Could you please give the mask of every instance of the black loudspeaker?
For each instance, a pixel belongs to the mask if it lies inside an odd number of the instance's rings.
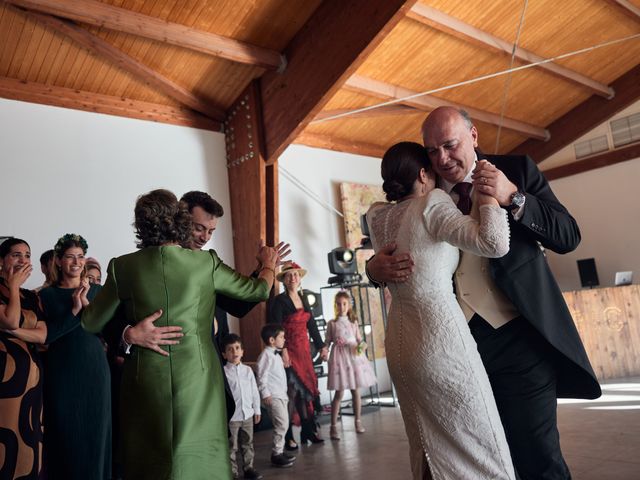
[[[577,260],[577,264],[582,287],[593,287],[599,285],[599,281],[594,258],[587,259]]]

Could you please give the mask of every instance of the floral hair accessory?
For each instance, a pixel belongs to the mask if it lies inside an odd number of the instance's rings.
[[[63,249],[67,249],[64,247],[70,243],[74,243],[80,246],[85,254],[88,249],[88,245],[85,239],[81,236],[77,234],[73,234],[67,233],[58,239],[57,243],[55,244],[54,249],[56,255],[62,255]]]

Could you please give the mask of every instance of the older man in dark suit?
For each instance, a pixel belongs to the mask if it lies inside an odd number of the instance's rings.
[[[481,155],[477,150],[478,132],[466,113],[450,107],[442,107],[433,111],[423,123],[423,138],[432,167],[439,176],[439,187],[450,193],[463,212],[468,213],[471,206],[471,190],[476,189],[493,196],[508,210],[511,233],[510,250],[504,257],[490,260],[463,254],[454,279],[456,292],[490,379],[517,472],[521,479],[570,479],[571,475],[561,453],[557,425],[557,397],[597,398],[601,391],[562,295],[550,271],[541,247],[563,254],[574,250],[580,241],[580,231],[574,219],[554,195],[548,183],[533,161],[527,156]],[[406,253],[393,255],[395,246],[391,245],[372,258],[367,267],[368,276],[378,282],[401,281],[411,273],[411,260]],[[486,165],[475,162],[481,159],[489,160]]]

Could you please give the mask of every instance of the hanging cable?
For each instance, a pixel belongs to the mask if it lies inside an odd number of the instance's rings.
[[[500,118],[498,125],[494,154],[498,154],[499,149],[502,126],[504,119],[509,91],[513,75],[509,74],[506,79],[501,105]],[[512,69],[515,61],[516,53],[519,44],[519,40],[524,24],[525,15],[528,4],[528,0],[525,0],[516,34],[516,37],[513,46],[509,65],[509,69]]]
[[[326,202],[311,190],[300,180],[280,165],[278,165],[278,169],[280,173],[297,187],[304,193],[308,196],[314,200],[324,208],[331,212],[336,214],[341,217],[344,217],[343,213],[334,208],[333,206]]]
[[[640,38],[640,33],[609,41],[593,46],[570,52],[537,62],[531,63],[517,67],[484,75],[443,87],[438,88],[423,92],[417,93],[404,97],[383,102],[373,105],[330,116],[314,121],[314,125],[332,120],[349,116],[358,113],[373,110],[384,106],[402,103],[415,98],[436,93],[479,82],[485,80],[520,71],[544,64],[567,58],[589,52],[604,47]]]

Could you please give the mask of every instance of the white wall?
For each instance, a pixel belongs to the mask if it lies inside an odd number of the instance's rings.
[[[614,286],[615,271],[634,271],[634,284],[640,280],[640,178],[640,158],[550,182],[554,192],[577,220],[581,230],[582,240],[576,251],[563,255],[548,253],[549,263],[560,286],[563,291],[582,289],[575,260],[594,257],[601,286]]]
[[[79,233],[87,239],[89,246],[88,255],[96,257],[105,268],[110,258],[135,250],[135,239],[132,226],[134,204],[137,196],[156,188],[167,188],[179,196],[190,189],[208,191],[220,202],[228,213],[220,220],[212,245],[226,262],[233,266],[233,254],[228,182],[225,161],[224,135],[213,132],[152,122],[0,99],[0,143],[2,150],[2,161],[0,167],[0,235],[22,237],[30,243],[35,265],[43,251],[52,247],[61,235],[68,232]],[[37,267],[26,285],[30,288],[40,285],[44,279]]]

